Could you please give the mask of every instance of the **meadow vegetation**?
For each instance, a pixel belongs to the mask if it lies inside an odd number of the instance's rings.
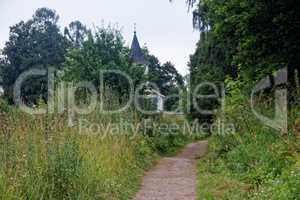
[[[163,155],[172,155],[193,138],[182,134],[182,126],[184,122],[184,116],[175,118],[157,113],[151,116],[142,114],[131,104],[126,111],[113,114],[105,114],[97,107],[89,115],[81,115],[74,111],[74,104],[81,109],[86,108],[91,101],[105,105],[105,109],[110,111],[119,109],[127,103],[130,95],[140,85],[150,81],[158,88],[163,95],[179,94],[179,90],[183,87],[183,79],[171,62],[163,64],[145,47],[141,49],[149,66],[149,74],[144,76],[145,66],[134,62],[132,53],[130,48],[126,46],[121,31],[112,26],[88,28],[79,21],[72,22],[62,31],[58,24],[59,16],[56,11],[48,8],[39,8],[30,19],[15,24],[10,29],[9,39],[1,50],[0,63],[0,79],[4,92],[0,98],[0,199],[11,200],[28,199],[32,200],[45,199],[50,200],[75,199],[79,200],[96,199],[130,199],[137,190],[144,172],[148,169]],[[19,109],[20,102],[32,109],[37,108],[48,108],[50,96],[55,100],[54,112],[46,112],[46,114],[28,114]],[[46,72],[41,76],[30,75],[20,86],[20,98],[18,102],[14,95],[14,87],[18,78],[25,73],[32,70]],[[179,107],[178,98],[174,98],[165,103],[166,108],[173,109]],[[179,129],[167,132],[160,128],[160,125],[175,124],[180,125]],[[114,71],[114,73],[101,74],[106,70]],[[81,83],[88,83],[89,88]],[[64,109],[57,109],[62,105]]]
[[[68,127],[68,118],[66,114],[29,115],[1,101],[0,122],[1,120],[0,137],[1,146],[0,153],[0,199],[10,200],[25,199],[107,199],[130,199],[137,190],[144,172],[156,162],[161,155],[173,154],[189,140],[186,136],[174,135],[166,135],[162,132],[151,137],[151,128],[140,127],[138,131],[121,127],[116,133],[109,125],[115,123],[120,124],[125,119],[132,124],[137,124],[142,121],[135,112],[128,112],[119,114],[105,115],[95,112],[83,118],[90,123],[101,124],[101,130],[93,133],[90,128],[79,132],[78,122],[74,127]],[[171,120],[164,117],[164,124]],[[160,123],[161,118],[157,116],[156,122]],[[103,134],[108,131],[108,134]]]
[[[28,106],[37,108],[45,106],[50,95],[47,86],[49,82],[49,69],[53,69],[54,86],[59,87],[61,83],[76,84],[88,81],[95,91],[89,91],[84,88],[78,88],[73,104],[87,104],[91,98],[91,93],[106,94],[105,98],[95,98],[111,109],[122,106],[128,102],[130,90],[149,82],[153,83],[164,96],[177,96],[166,101],[165,107],[169,112],[185,106],[189,119],[210,125],[217,121],[235,126],[235,132],[222,132],[210,131],[209,153],[199,160],[198,167],[199,182],[198,187],[199,199],[228,199],[273,200],[300,199],[300,155],[299,142],[300,127],[299,104],[300,22],[299,7],[294,0],[255,1],[243,0],[187,0],[190,9],[194,9],[194,27],[200,31],[200,39],[189,62],[190,72],[187,84],[171,62],[162,63],[145,47],[140,49],[150,70],[147,75],[145,66],[134,62],[131,50],[125,44],[121,31],[111,26],[89,29],[79,21],[72,22],[62,31],[58,24],[59,17],[55,10],[44,8],[39,8],[29,20],[20,22],[11,27],[9,40],[1,51],[0,60],[0,78],[4,93],[0,101],[0,199],[11,200],[28,199],[32,200],[45,199],[53,200],[72,199],[82,200],[91,199],[110,200],[131,198],[137,190],[144,172],[154,164],[161,155],[173,155],[188,142],[203,137],[192,131],[188,136],[183,128],[185,123],[184,116],[177,116],[157,114],[150,116],[137,111],[132,104],[127,111],[116,114],[105,114],[97,111],[85,116],[78,115],[70,116],[69,110],[58,113],[49,113],[41,115],[29,115],[18,109],[14,97],[13,89],[19,76],[30,70],[43,70],[47,76],[29,77],[20,88],[20,100]],[[267,126],[255,116],[251,107],[250,94],[258,82],[267,77],[269,85],[255,96],[255,107],[265,116],[274,117],[274,92],[279,89],[286,89],[288,106],[288,131],[277,131],[272,127]],[[109,73],[99,76],[105,69],[124,73],[131,77],[132,84],[119,74]],[[161,129],[156,127],[168,125],[179,125],[180,129]],[[277,77],[275,72],[286,69],[288,77]],[[81,119],[90,124],[89,128],[80,129]],[[120,125],[124,122],[134,125],[135,129],[129,129]],[[139,92],[145,94],[145,88]],[[70,126],[70,118],[74,124]]]
[[[191,57],[190,64],[191,90],[196,92],[197,103],[192,105],[190,115],[203,121],[220,121],[226,124],[234,124],[236,130],[230,134],[224,134],[214,131],[210,140],[210,147],[209,154],[199,162],[199,199],[270,199],[289,200],[300,199],[299,188],[300,175],[299,170],[299,91],[299,54],[300,40],[294,36],[300,34],[299,18],[299,3],[293,0],[252,1],[246,0],[188,0],[189,6],[193,8],[194,20],[194,27],[199,30],[201,36],[195,52]],[[288,115],[288,131],[275,129],[279,124],[268,125],[265,120],[261,120],[253,113],[252,106],[262,115],[274,120],[276,103],[275,96],[277,90],[285,90],[284,99],[288,102],[279,106],[280,113]],[[204,109],[219,110],[219,112],[204,113],[197,110],[197,104]],[[202,97],[198,94],[213,95],[220,97],[214,99]],[[200,89],[197,86],[203,82],[211,83]],[[255,92],[254,106],[251,102],[251,93]],[[284,75],[278,76],[279,71],[285,71]],[[260,84],[262,79],[265,84]],[[260,88],[258,92],[254,90]]]
[[[299,131],[297,127],[299,122],[299,106],[297,102],[292,105],[289,117],[289,127],[288,132],[284,133],[267,126],[254,115],[247,97],[239,94],[244,93],[236,86],[230,89],[226,101],[226,108],[224,113],[218,115],[218,118],[226,123],[234,123],[237,131],[233,134],[223,135],[215,132],[210,139],[209,153],[198,162],[198,173],[199,177],[198,184],[198,189],[199,199],[253,199],[266,200],[273,199],[279,200],[300,198],[299,188],[300,180],[300,166]],[[271,97],[267,97],[263,95],[261,102],[257,102],[260,112],[267,116],[274,116],[274,103]]]

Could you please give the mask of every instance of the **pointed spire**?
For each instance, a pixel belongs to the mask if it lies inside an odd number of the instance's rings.
[[[136,23],[134,23],[134,33],[136,36],[136,32],[137,28]]]
[[[131,58],[133,62],[137,64],[146,65],[147,63],[145,59],[144,55],[139,43],[137,36],[136,28],[136,24],[134,24],[134,35],[131,47]]]

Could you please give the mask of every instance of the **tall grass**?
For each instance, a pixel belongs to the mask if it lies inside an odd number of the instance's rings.
[[[0,119],[1,124],[0,133],[0,199],[32,199],[121,199],[129,199],[137,189],[141,177],[145,169],[149,167],[157,158],[156,154],[143,136],[139,135],[132,137],[128,133],[119,135],[108,135],[104,137],[100,134],[78,134],[78,127],[68,128],[67,123],[66,115],[31,116],[9,107],[2,104]],[[89,117],[89,121],[106,123],[115,120],[114,116],[104,116],[94,115]],[[129,113],[126,118],[134,118]]]
[[[67,114],[29,115],[0,101],[0,199],[11,200],[29,199],[33,200],[44,199],[51,200],[74,199],[78,200],[97,199],[101,200],[130,199],[138,189],[140,182],[145,170],[152,166],[159,157],[159,154],[168,154],[174,152],[188,141],[186,137],[180,135],[165,135],[161,132],[157,135],[153,136],[149,133],[153,132],[152,127],[146,127],[150,130],[144,131],[145,127],[141,126],[137,134],[131,129],[121,126],[117,133],[110,124],[119,124],[125,121],[138,126],[140,119],[139,115],[130,111],[119,114],[104,115],[97,113],[93,113],[83,118],[91,124],[100,124],[100,129],[84,129],[79,132],[79,123],[75,118],[76,126],[69,128]],[[162,123],[161,117],[157,117],[156,121]],[[116,134],[104,134],[108,131]]]
[[[289,121],[289,129],[287,133],[281,133],[273,129],[268,127],[256,118],[251,109],[250,104],[246,96],[240,95],[243,93],[237,90],[229,95],[226,100],[226,106],[225,113],[219,116],[226,123],[233,123],[237,130],[235,134],[224,135],[214,134],[210,139],[210,148],[209,153],[206,157],[199,161],[198,171],[199,177],[199,199],[255,199],[266,200],[271,199],[282,200],[291,199],[289,200],[300,199],[300,161],[299,136],[295,129],[295,123],[300,116],[299,111],[300,109],[296,101],[290,106]],[[274,114],[274,110],[269,108],[275,107],[273,101],[266,96],[262,96],[261,101],[257,100],[257,107],[264,115],[272,117]]]

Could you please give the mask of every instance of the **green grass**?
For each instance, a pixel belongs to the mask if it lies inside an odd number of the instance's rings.
[[[21,112],[2,103],[0,109],[0,199],[7,200],[17,200],[24,199],[37,200],[43,199],[52,200],[73,199],[80,200],[97,199],[101,200],[130,199],[137,191],[145,171],[152,167],[161,155],[172,153],[179,149],[188,141],[185,137],[178,137],[157,135],[153,137],[143,133],[143,129],[136,135],[126,129],[121,129],[121,134],[114,135],[109,134],[103,138],[106,127],[101,128],[100,134],[78,133],[78,126],[68,128],[66,114],[58,114],[45,116],[41,115],[31,116]],[[128,112],[120,115],[103,115],[95,113],[85,117],[91,122],[104,124],[119,123],[125,119],[133,123],[140,123],[135,113]]]
[[[289,118],[289,130],[287,134],[282,134],[262,124],[252,113],[247,101],[243,97],[234,95],[226,100],[228,105],[225,111],[225,123],[234,123],[238,132],[232,135],[221,135],[214,133],[210,139],[209,153],[198,162],[198,200],[207,200],[219,199],[224,200],[239,199],[262,200],[291,200],[300,199],[300,157],[299,140],[293,124],[299,119],[299,107],[293,105]],[[262,108],[263,113],[272,117],[272,111]]]
[[[12,114],[14,120],[10,119],[8,123],[11,130],[2,131],[0,140],[2,144],[1,145],[0,183],[1,199],[128,199],[137,191],[140,179],[146,169],[151,166],[157,158],[156,152],[154,152],[143,137],[137,137],[132,139],[127,136],[108,136],[103,139],[101,135],[78,135],[76,130],[67,128],[61,124],[61,128],[57,127],[52,130],[46,131],[45,119],[28,116],[16,116]],[[51,120],[61,123],[55,120],[62,120],[55,117]]]
[[[245,184],[238,180],[233,178],[226,170],[223,165],[220,161],[218,162],[209,160],[210,154],[199,161],[197,166],[198,180],[197,193],[198,191],[198,199],[201,200],[227,199],[229,200],[234,199],[240,200],[244,198],[248,189],[249,189],[249,185]]]

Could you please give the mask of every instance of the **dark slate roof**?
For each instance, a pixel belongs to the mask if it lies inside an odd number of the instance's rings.
[[[134,32],[134,35],[131,48],[131,58],[133,62],[137,64],[146,65],[147,63],[145,57],[141,48],[137,37],[136,32]]]

